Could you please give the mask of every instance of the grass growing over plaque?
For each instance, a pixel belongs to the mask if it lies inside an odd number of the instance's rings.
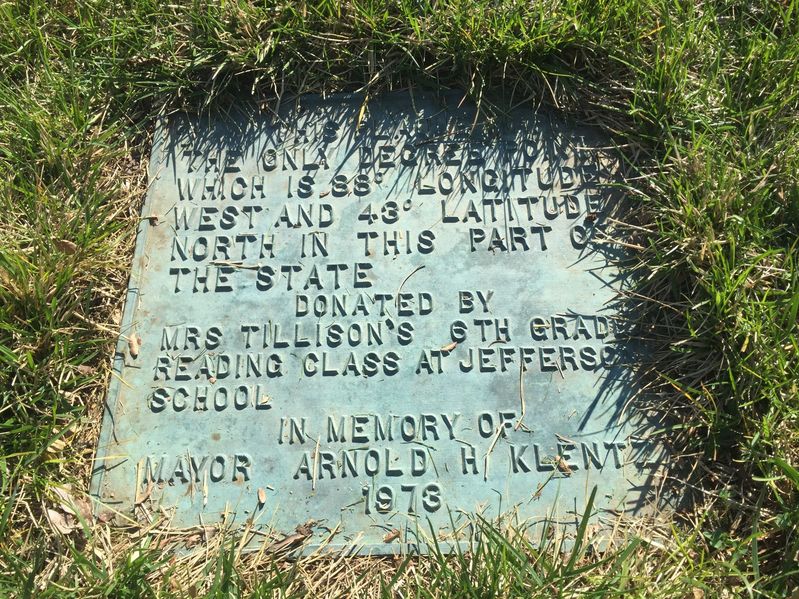
[[[799,427],[797,315],[799,311],[799,10],[798,0],[691,2],[664,0],[441,1],[195,2],[179,6],[146,0],[75,2],[0,2],[0,595],[26,597],[248,596],[342,594],[394,597],[531,596],[785,596],[799,577]],[[565,553],[548,537],[530,539],[508,523],[477,522],[478,542],[472,551],[419,559],[309,556],[292,562],[265,553],[242,556],[238,541],[212,529],[173,531],[161,517],[121,530],[94,520],[85,494],[145,181],[144,166],[155,116],[171,110],[222,105],[245,93],[269,103],[295,93],[364,89],[373,94],[410,85],[459,87],[487,109],[527,102],[556,108],[611,133],[633,168],[627,186],[635,204],[626,241],[640,258],[642,325],[651,351],[650,392],[660,410],[671,415],[663,430],[682,467],[672,486],[685,490],[684,508],[664,530],[630,530],[604,551],[592,547],[588,527]],[[163,550],[175,544],[191,549],[178,555]]]

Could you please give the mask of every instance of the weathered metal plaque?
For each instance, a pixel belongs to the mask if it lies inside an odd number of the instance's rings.
[[[624,282],[614,261],[615,246],[602,234],[607,212],[618,199],[611,184],[618,164],[596,134],[529,109],[487,122],[458,97],[421,97],[408,92],[366,102],[363,97],[301,98],[274,111],[173,118],[159,126],[152,151],[149,191],[139,232],[124,320],[99,448],[94,492],[103,510],[139,518],[169,513],[173,527],[225,522],[257,531],[253,542],[270,542],[298,529],[312,546],[356,546],[363,552],[423,551],[432,536],[444,544],[456,541],[474,513],[490,518],[510,513],[520,522],[577,523],[596,485],[595,519],[638,510],[652,493],[652,451],[629,404],[636,391],[619,337],[626,326],[616,306]]]

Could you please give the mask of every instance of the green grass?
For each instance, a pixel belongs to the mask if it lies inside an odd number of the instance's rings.
[[[0,563],[0,597],[314,596],[329,588],[387,597],[575,596],[785,596],[799,582],[799,263],[799,4],[798,0],[690,2],[678,0],[445,0],[165,3],[145,0],[77,2],[0,2]],[[475,552],[425,560],[256,560],[239,555],[235,545],[222,541],[204,563],[171,562],[151,538],[95,524],[63,536],[45,518],[57,484],[86,485],[144,185],[143,163],[154,118],[163,111],[223,104],[250,92],[269,101],[277,93],[366,89],[373,93],[410,85],[459,87],[481,102],[505,106],[526,100],[555,107],[611,133],[636,171],[628,187],[635,206],[631,237],[640,247],[644,325],[650,338],[653,397],[672,415],[669,438],[685,467],[681,487],[692,502],[658,543],[643,532],[606,555],[583,554],[564,560],[552,547],[542,549],[509,530],[486,526]]]

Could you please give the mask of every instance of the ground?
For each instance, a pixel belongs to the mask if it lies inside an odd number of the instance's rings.
[[[0,2],[0,498],[0,595],[15,597],[293,596],[478,597],[511,596],[786,596],[799,582],[799,398],[798,334],[799,292],[799,1],[565,0],[347,0],[162,3],[150,0]],[[373,95],[410,86],[459,88],[487,110],[524,102],[552,107],[610,134],[629,162],[627,229],[639,261],[642,325],[648,332],[647,378],[654,406],[672,417],[663,433],[680,461],[679,480],[688,500],[666,531],[632,530],[606,553],[579,550],[566,554],[527,541],[522,533],[485,523],[482,543],[471,553],[410,560],[312,557],[290,562],[266,554],[242,556],[234,539],[203,534],[189,541],[203,550],[177,556],[167,551],[171,532],[164,526],[120,529],[92,519],[84,497],[145,185],[144,168],[155,117],[173,110],[219,108],[246,93],[267,104],[286,94],[361,90]]]

